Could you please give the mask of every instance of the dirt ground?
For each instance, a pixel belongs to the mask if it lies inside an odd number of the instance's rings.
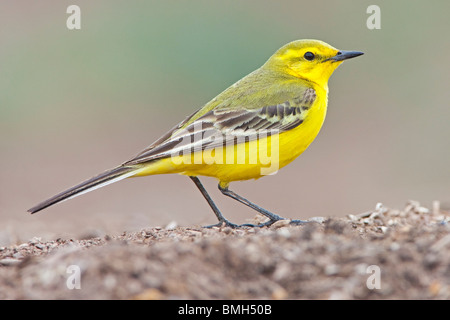
[[[375,209],[356,216],[350,215],[344,218],[314,218],[303,226],[291,226],[285,221],[280,221],[270,227],[231,229],[227,227],[207,229],[202,227],[182,228],[172,224],[164,228],[148,228],[138,232],[81,239],[57,239],[45,242],[38,238],[12,246],[0,247],[0,299],[450,299],[450,213],[439,208],[439,202],[431,208],[424,208],[418,202],[409,201],[403,210],[388,209],[379,204]]]

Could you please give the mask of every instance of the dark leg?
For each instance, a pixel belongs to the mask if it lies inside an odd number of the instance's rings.
[[[232,191],[227,188],[229,187],[222,187],[219,183],[219,189],[223,194],[236,200],[244,204],[265,216],[270,219],[269,221],[259,226],[267,226],[272,224],[277,221],[281,220],[285,220],[286,219],[269,211],[261,207],[246,199]],[[306,223],[306,221],[300,220],[291,220],[290,224],[294,225],[298,225]]]
[[[200,191],[214,212],[219,222],[218,224],[214,225],[207,226],[207,228],[210,228],[216,226],[220,226],[223,224],[230,227],[235,228],[240,226],[237,225],[232,223],[225,218],[215,204],[198,178],[193,176],[190,176],[191,180],[193,181]]]

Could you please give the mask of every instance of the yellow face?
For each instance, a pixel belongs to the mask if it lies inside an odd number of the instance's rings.
[[[363,54],[362,52],[348,51],[341,51],[331,46],[324,42],[317,40],[300,40],[289,43],[280,49],[267,61],[275,68],[279,68],[283,71],[292,75],[315,83],[325,88],[329,78],[336,68],[345,60]]]

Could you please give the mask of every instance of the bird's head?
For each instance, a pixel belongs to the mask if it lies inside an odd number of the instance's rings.
[[[354,51],[347,51],[339,50],[322,41],[316,40],[298,40],[289,43],[278,50],[267,62],[265,66],[277,71],[290,74],[290,75],[313,82],[323,87],[327,87],[328,80],[334,71],[344,60],[364,54],[362,52]]]

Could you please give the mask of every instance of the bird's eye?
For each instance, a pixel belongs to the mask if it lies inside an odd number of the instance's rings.
[[[304,58],[309,61],[312,61],[315,57],[315,55],[311,52],[307,51],[309,52],[307,52],[304,54]]]

